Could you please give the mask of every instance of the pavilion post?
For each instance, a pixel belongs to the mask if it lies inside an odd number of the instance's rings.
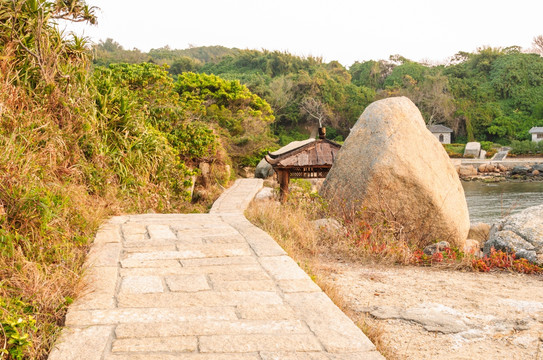
[[[290,176],[289,175],[289,171],[285,169],[282,169],[278,171],[278,178],[280,186],[280,200],[281,202],[285,202],[287,198],[288,193],[289,181]]]

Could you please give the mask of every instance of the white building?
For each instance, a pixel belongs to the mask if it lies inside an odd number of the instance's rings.
[[[427,128],[432,132],[432,133],[439,141],[440,143],[445,144],[450,144],[451,142],[451,135],[453,131],[453,130],[445,126],[441,125],[432,125]]]
[[[532,127],[529,132],[532,136],[532,141],[537,142],[543,140],[543,127]]]

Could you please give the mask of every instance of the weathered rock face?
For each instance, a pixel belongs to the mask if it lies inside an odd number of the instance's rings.
[[[460,165],[459,169],[458,170],[458,174],[463,177],[466,177],[477,176],[478,172],[476,168],[472,165]]]
[[[329,218],[324,218],[322,219],[318,219],[311,222],[317,232],[324,232],[325,234],[329,234],[333,236],[338,236],[345,235],[345,228],[337,220]]]
[[[499,172],[495,165],[491,164],[481,164],[478,168],[478,172],[480,173],[484,173]]]
[[[518,257],[524,258],[539,265],[543,265],[543,205],[528,208],[519,213],[511,215],[501,220],[492,226],[490,231],[489,240],[485,243],[483,251],[485,255],[489,254],[492,247],[506,252],[515,252]]]
[[[512,169],[511,174],[514,175],[518,174],[521,175],[526,175],[531,169],[530,167],[526,166],[516,166]]]
[[[424,254],[431,256],[438,252],[444,251],[446,248],[450,248],[450,244],[446,241],[441,241],[441,242],[428,245],[423,250]]]
[[[254,200],[256,201],[260,201],[273,200],[275,196],[274,191],[272,188],[268,187],[263,187],[255,196]]]
[[[439,240],[445,240],[459,247],[465,243],[470,225],[467,206],[460,180],[443,147],[427,129],[418,109],[406,96],[381,100],[369,105],[352,129],[337,157],[320,192],[334,206],[346,207],[354,212],[361,211],[380,213],[384,211],[389,218],[400,224],[412,243],[423,246]]]
[[[479,158],[481,150],[481,144],[478,142],[468,142],[466,145],[464,152],[464,157],[468,157]]]
[[[273,175],[274,172],[272,166],[263,158],[258,164],[255,169],[255,177],[265,179]]]

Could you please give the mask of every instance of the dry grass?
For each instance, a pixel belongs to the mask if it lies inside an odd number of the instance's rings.
[[[290,196],[289,202],[283,205],[273,201],[252,203],[246,212],[247,218],[252,222],[270,234],[283,248],[310,276],[340,309],[348,315],[362,330],[375,345],[378,351],[389,359],[394,359],[394,355],[384,340],[382,327],[376,322],[352,310],[344,300],[338,289],[328,280],[330,272],[334,270],[323,265],[323,259],[352,259],[371,258],[351,243],[347,235],[316,229],[311,220],[322,218],[325,213],[325,206],[319,198],[307,195],[307,192],[294,190]]]
[[[473,254],[466,254],[454,248],[448,248],[431,256],[425,255],[421,249],[409,244],[405,233],[401,231],[402,227],[380,214],[373,216],[354,217],[350,214],[340,217],[342,227],[338,229],[318,229],[312,224],[312,220],[331,217],[325,202],[315,194],[309,194],[309,187],[302,182],[295,182],[287,202],[283,204],[273,201],[252,203],[245,214],[249,220],[270,234],[300,265],[332,300],[340,308],[356,323],[387,359],[395,359],[396,355],[385,340],[383,329],[379,322],[364,314],[359,313],[349,307],[334,284],[329,280],[335,270],[328,265],[337,262],[348,262],[430,266],[453,270],[484,271],[515,271],[525,273],[534,273],[541,270],[524,261],[516,260],[509,255],[499,252],[486,259],[479,259]],[[487,233],[483,231],[481,236],[486,239]]]

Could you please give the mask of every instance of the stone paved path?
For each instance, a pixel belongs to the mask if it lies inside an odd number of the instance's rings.
[[[87,360],[162,360],[189,359],[238,360],[305,359],[310,360],[331,359],[384,359],[361,331],[332,302],[268,234],[252,225],[243,215],[243,210],[262,186],[262,181],[257,179],[239,180],[218,199],[209,214],[179,214],[122,216],[113,218],[98,231],[88,259],[88,292],[70,306],[62,335],[48,360],[82,359]]]

